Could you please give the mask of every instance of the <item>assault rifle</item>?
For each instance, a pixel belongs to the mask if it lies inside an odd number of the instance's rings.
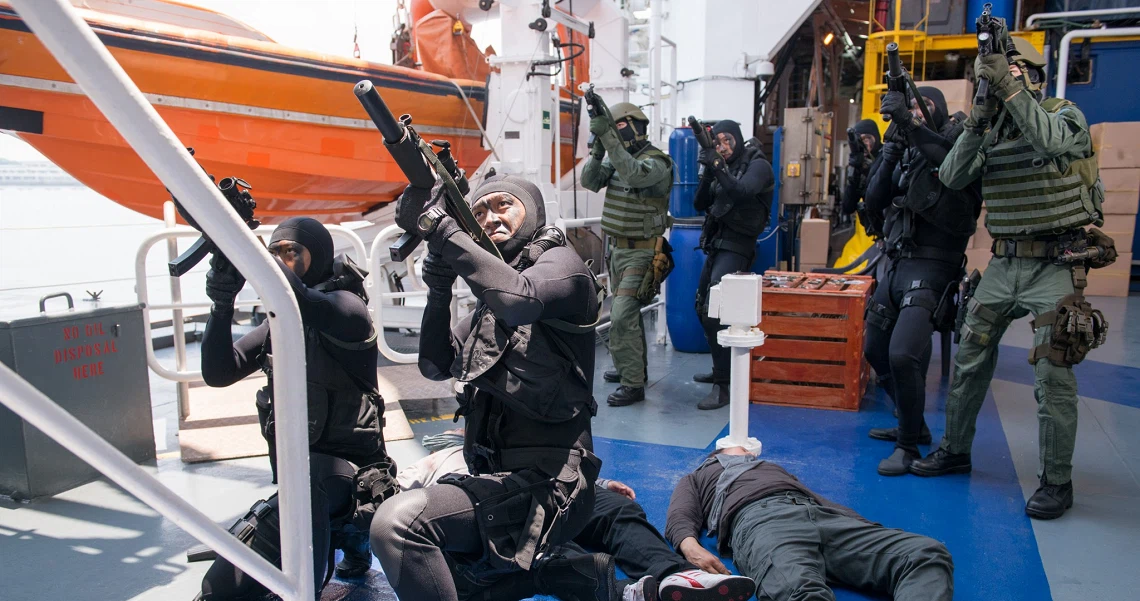
[[[933,127],[933,119],[925,102],[922,98],[909,74],[902,65],[899,55],[899,48],[897,43],[891,42],[886,49],[888,64],[888,71],[885,78],[888,91],[902,93],[906,99],[908,107],[913,100],[918,105],[928,126]],[[897,133],[897,124],[891,123],[884,137],[886,140],[901,141],[903,137]],[[892,117],[888,114],[882,115],[884,121],[890,122]]]
[[[848,140],[849,150],[851,155],[857,155],[862,156],[866,154],[866,148],[859,134],[852,128],[847,128],[846,132]]]
[[[251,185],[242,179],[234,177],[227,177],[218,182],[217,186],[231,206],[251,230],[260,226],[260,222],[254,218],[254,211],[257,205],[249,192]],[[203,233],[194,244],[174,260],[168,263],[168,270],[171,277],[180,277],[189,271],[206,257],[217,249],[216,245]],[[189,225],[201,233],[202,229],[190,215],[176,198],[171,197],[178,212]],[[194,149],[188,148],[189,154],[194,155]],[[214,177],[209,174],[210,179],[214,182]]]
[[[616,126],[608,107],[605,102],[594,90],[594,85],[591,83],[583,83],[579,85],[579,91],[582,92],[586,106],[588,115],[591,119],[598,116],[604,116],[608,117],[610,122]],[[591,132],[587,142],[587,147],[592,147],[597,136]]]
[[[978,52],[979,56],[989,56],[995,51],[995,40],[1001,41],[1001,32],[1004,28],[1004,19],[992,17],[992,3],[984,3],[981,15],[976,20]],[[978,106],[984,105],[989,94],[989,79],[978,77],[974,104]]]
[[[711,149],[715,147],[715,142],[711,137],[708,129],[694,116],[691,115],[687,117],[687,122],[692,129],[699,146],[703,149]]]
[[[354,87],[355,95],[383,137],[384,145],[412,186],[428,189],[434,188],[437,175],[443,187],[445,210],[469,236],[483,248],[497,257],[502,258],[497,248],[476,221],[464,197],[469,190],[469,185],[462,170],[458,168],[451,153],[449,143],[442,141],[432,141],[441,149],[438,154],[432,149],[432,145],[422,140],[413,128],[411,115],[405,114],[397,121],[370,80],[363,80]],[[417,233],[406,232],[389,249],[391,260],[399,262],[405,261],[423,240]]]

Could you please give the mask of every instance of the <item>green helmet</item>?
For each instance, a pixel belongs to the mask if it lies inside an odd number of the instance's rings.
[[[629,102],[621,102],[608,107],[615,122],[627,117],[648,123],[649,119],[639,107]]]
[[[1033,67],[1042,68],[1045,66],[1046,62],[1045,58],[1029,41],[1019,37],[1013,37],[1014,50],[1009,55],[1010,60],[1023,62]]]

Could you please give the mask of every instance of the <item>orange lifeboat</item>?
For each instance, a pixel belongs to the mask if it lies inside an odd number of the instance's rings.
[[[357,219],[396,198],[407,182],[383,147],[381,138],[350,90],[358,80],[371,78],[395,114],[412,113],[417,130],[427,139],[448,139],[459,164],[470,172],[487,157],[475,119],[482,119],[486,90],[484,82],[452,79],[422,71],[286,48],[236,20],[205,9],[162,0],[84,0],[80,13],[186,147],[193,147],[202,166],[217,177],[240,176],[253,184],[260,217],[270,224],[292,215],[309,215],[333,222]],[[163,202],[170,198],[161,183],[84,94],[8,4],[0,1],[0,129],[11,130],[85,185],[116,202],[146,215],[161,219]],[[563,101],[563,141],[568,141],[572,130],[570,104]],[[564,166],[572,165],[569,144],[562,144]]]

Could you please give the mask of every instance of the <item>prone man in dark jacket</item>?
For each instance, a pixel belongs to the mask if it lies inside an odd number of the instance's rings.
[[[715,409],[729,405],[730,351],[718,343],[717,334],[722,328],[719,320],[708,316],[710,288],[719,283],[723,275],[749,270],[755,258],[756,239],[768,224],[775,181],[772,166],[758,146],[746,145],[738,123],[730,120],[721,120],[711,130],[716,148],[702,150],[699,159],[704,169],[693,203],[697,211],[707,211],[701,238],[701,246],[707,256],[699,281],[696,299],[697,310],[712,354],[713,372],[694,375],[694,381],[713,384],[710,394],[697,405],[701,409]]]
[[[708,572],[726,572],[723,563],[699,543],[700,532],[707,528],[710,536],[717,536],[720,556],[731,556],[740,572],[757,582],[757,598],[784,601],[804,599],[835,599],[827,581],[893,596],[894,601],[950,601],[953,596],[953,560],[944,545],[927,537],[871,523],[850,509],[823,499],[778,465],[760,459],[737,446],[714,452],[695,471],[681,478],[670,500],[665,536],[688,561]]]

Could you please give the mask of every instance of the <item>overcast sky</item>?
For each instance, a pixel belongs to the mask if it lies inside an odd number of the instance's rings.
[[[182,0],[188,3],[200,5],[233,17],[263,32],[280,44],[335,55],[352,56],[354,27],[357,33],[362,59],[391,64],[390,38],[392,34],[396,0]],[[24,142],[10,136],[0,135],[0,158],[15,160],[35,160],[44,158]],[[481,37],[477,27],[476,38]]]

